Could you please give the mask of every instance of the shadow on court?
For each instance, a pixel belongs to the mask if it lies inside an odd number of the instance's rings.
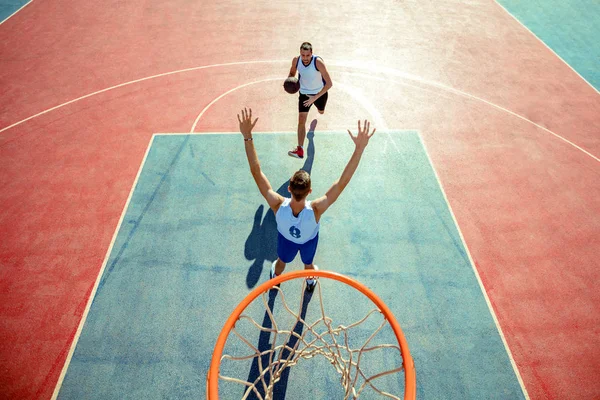
[[[244,254],[247,260],[254,260],[248,271],[246,282],[248,288],[253,288],[257,283],[260,278],[264,262],[267,261],[272,262],[277,259],[277,232],[275,216],[273,212],[270,208],[265,212],[265,206],[261,204],[255,212],[252,230],[245,243]],[[311,123],[309,131],[307,133],[308,144],[305,162],[301,169],[310,174],[313,166],[315,152],[314,139],[314,132],[318,121],[315,118]],[[285,197],[290,197],[288,190],[289,180],[285,180],[275,192]]]
[[[265,368],[264,375],[264,381],[267,386],[270,384],[271,374],[266,367],[270,365],[272,361],[278,359],[282,360],[293,359],[296,346],[300,345],[298,337],[302,336],[304,326],[304,322],[298,321],[292,330],[295,334],[290,335],[281,353],[269,352],[272,345],[270,342],[271,336],[271,332],[267,331],[261,331],[259,338],[257,347],[260,353],[263,353],[261,357],[261,365]],[[247,381],[251,383],[257,382],[255,387],[259,395],[253,391],[248,395],[247,399],[252,400],[256,400],[265,398],[264,388],[260,380],[261,371],[258,365],[258,357],[255,357],[251,366]],[[272,400],[285,399],[287,390],[290,368],[285,368],[282,372],[279,380],[274,386]],[[302,320],[305,320],[307,309],[312,297],[312,293],[304,291],[301,309],[299,315]],[[275,300],[279,291],[278,289],[271,289],[269,292],[269,298],[268,305],[270,313],[273,314]],[[267,329],[272,329],[272,321],[268,311],[266,309],[261,327]],[[246,393],[246,388],[242,395]]]

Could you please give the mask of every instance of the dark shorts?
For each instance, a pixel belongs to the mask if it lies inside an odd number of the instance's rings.
[[[324,92],[326,93],[321,96],[313,103],[319,111],[324,111],[327,102],[328,96],[328,92]],[[312,105],[308,107],[305,107],[303,103],[307,100],[309,99],[309,95],[301,94],[299,94],[299,101],[298,105],[299,111],[300,113],[304,112],[308,112],[310,108]]]
[[[286,264],[293,261],[299,251],[300,251],[301,259],[304,264],[309,265],[313,263],[314,257],[316,252],[318,241],[318,233],[314,238],[303,244],[297,244],[287,239],[278,232],[278,238],[277,253],[279,258]]]

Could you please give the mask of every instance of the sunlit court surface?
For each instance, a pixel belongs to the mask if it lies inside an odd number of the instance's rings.
[[[286,196],[290,176],[301,168],[311,173],[314,199],[322,195],[341,174],[355,147],[346,130],[356,133],[359,118],[377,128],[348,187],[322,218],[315,265],[360,282],[386,303],[402,329],[415,366],[417,399],[600,399],[600,295],[598,290],[600,242],[600,6],[596,1],[516,0],[356,2],[134,2],[0,1],[0,399],[121,399],[206,398],[207,375],[217,338],[236,305],[269,278],[270,265],[277,257],[276,218],[252,180],[236,115],[246,106],[258,117],[253,140],[263,170],[275,191]],[[246,382],[259,379],[274,346],[286,356],[306,343],[271,331],[275,325],[311,341],[327,328],[326,312],[334,328],[362,321],[336,337],[359,348],[383,320],[359,291],[321,277],[315,291],[307,294],[302,279],[284,282],[247,307],[251,320],[241,319],[231,337],[223,351],[236,357],[258,349],[262,357],[222,362],[222,373]],[[324,115],[311,108],[306,124],[305,158],[296,160],[286,153],[297,144],[298,94],[287,94],[282,86],[303,41],[309,41],[325,64],[333,83]],[[342,378],[328,359],[316,353],[298,361],[277,378],[274,399],[344,399]],[[359,364],[370,375],[402,366],[403,358],[393,347],[365,353]],[[404,399],[404,371],[375,380],[378,388]],[[245,385],[222,380],[220,399],[243,398]],[[394,343],[395,336],[386,326],[372,342]],[[358,398],[385,398],[370,386]],[[263,397],[262,380],[248,398]],[[298,256],[285,272],[303,269]]]

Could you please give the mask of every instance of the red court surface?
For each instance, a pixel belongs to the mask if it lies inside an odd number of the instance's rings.
[[[525,386],[530,399],[600,398],[600,292],[595,287],[600,275],[600,95],[594,89],[495,2],[430,1],[305,3],[268,1],[203,3],[171,2],[84,2],[35,0],[0,26],[0,250],[0,398],[51,398],[153,132],[235,132],[239,107],[251,106],[260,117],[259,131],[294,131],[296,126],[296,98],[280,90],[301,41],[311,41],[317,54],[323,57],[334,82],[325,116],[318,116],[318,130],[355,128],[357,118],[369,118],[382,128],[419,129]]]

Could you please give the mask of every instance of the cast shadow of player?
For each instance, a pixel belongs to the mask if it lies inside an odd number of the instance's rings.
[[[304,323],[298,320],[292,330],[295,335],[289,335],[284,347],[280,350],[281,354],[277,352],[269,352],[272,346],[271,341],[271,332],[266,330],[272,329],[273,322],[269,314],[273,315],[274,303],[279,290],[277,288],[269,290],[268,311],[266,309],[261,327],[265,328],[260,332],[257,348],[261,355],[261,365],[265,368],[270,365],[270,361],[278,360],[290,360],[294,358],[294,354],[290,349],[296,350],[296,346],[300,346],[299,339],[303,334]],[[257,382],[255,387],[259,395],[253,391],[248,394],[247,399],[257,400],[265,398],[264,386],[260,380],[261,371],[259,367],[259,358],[255,357],[252,363],[247,380],[247,382],[252,383]],[[289,376],[290,368],[285,368],[281,373],[280,377],[273,387],[273,400],[284,400],[286,395]],[[306,318],[307,309],[313,294],[305,290],[303,294],[302,305],[299,315],[303,322]],[[267,386],[270,384],[271,374],[269,371],[262,371],[264,381]],[[247,389],[244,389],[243,397]]]
[[[261,204],[256,210],[252,229],[245,243],[244,254],[247,260],[254,260],[248,271],[246,281],[248,288],[253,288],[257,283],[260,278],[264,262],[267,261],[272,262],[277,259],[277,232],[275,216],[273,212],[269,207],[265,213],[265,206]],[[307,133],[308,145],[304,165],[300,169],[304,170],[310,174],[312,169],[315,154],[314,137],[314,133],[317,123],[316,119],[311,122],[309,131]],[[285,180],[275,192],[285,197],[290,197],[288,190],[289,180]]]

